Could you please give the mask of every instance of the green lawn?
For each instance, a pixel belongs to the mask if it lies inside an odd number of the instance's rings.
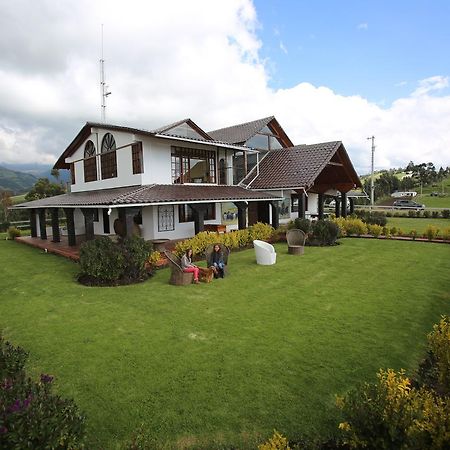
[[[421,235],[429,225],[431,225],[438,228],[441,232],[445,229],[450,228],[450,219],[443,219],[421,218],[395,217],[389,217],[387,222],[387,226],[400,228],[405,234],[409,234],[410,230],[415,230]]]
[[[182,287],[168,286],[169,270],[159,270],[153,279],[138,285],[113,288],[89,288],[76,284],[77,264],[12,241],[0,241],[1,286],[0,325],[6,337],[30,351],[29,369],[35,374],[46,372],[56,376],[57,388],[63,395],[72,397],[87,414],[89,422],[89,448],[119,448],[142,423],[154,441],[155,448],[180,448],[190,443],[193,448],[215,448],[235,445],[242,449],[254,447],[277,429],[293,440],[302,434],[334,433],[339,419],[334,404],[334,396],[353,387],[357,382],[374,379],[378,367],[413,370],[423,354],[427,334],[442,313],[450,314],[450,246],[441,244],[358,239],[345,239],[340,246],[326,248],[308,247],[302,257],[287,255],[285,244],[277,244],[278,260],[276,266],[256,266],[252,249],[232,254],[230,258],[230,277],[212,283]]]

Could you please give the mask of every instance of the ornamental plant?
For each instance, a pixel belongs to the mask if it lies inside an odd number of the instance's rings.
[[[275,430],[274,431],[273,436],[266,442],[262,444],[258,445],[258,450],[291,450],[291,448],[288,441],[285,437]]]
[[[430,241],[434,239],[438,236],[439,232],[439,229],[436,227],[432,225],[428,225],[423,235],[425,237]]]
[[[421,450],[425,449],[445,449],[450,445],[450,397],[439,397],[435,392],[424,387],[418,388],[412,387],[411,380],[406,376],[404,371],[396,372],[391,369],[379,371],[377,383],[372,384],[366,383],[359,388],[349,393],[344,397],[337,398],[337,405],[342,411],[345,420],[338,425],[343,435],[344,442],[352,448]]]
[[[351,235],[355,235],[359,236],[363,234],[367,233],[367,226],[361,219],[353,217],[348,217],[346,218],[341,217],[333,219],[333,222],[337,224],[340,230],[342,235],[347,236]]]
[[[379,225],[375,224],[369,224],[367,225],[368,231],[368,233],[377,238],[382,234],[383,227]]]
[[[26,375],[24,368],[28,354],[22,348],[14,346],[5,340],[0,333],[0,449],[83,449],[85,417],[81,414],[73,401],[62,398],[52,392],[53,377],[42,373],[38,381],[34,381]]]
[[[19,237],[21,236],[21,232],[18,228],[11,226],[8,229],[8,235],[9,239],[13,240],[17,237]]]

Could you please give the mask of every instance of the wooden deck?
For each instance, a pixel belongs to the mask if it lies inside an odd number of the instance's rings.
[[[22,236],[15,239],[18,242],[37,248],[41,249],[47,252],[63,256],[70,259],[74,261],[79,261],[79,249],[82,242],[84,242],[84,237],[80,236],[77,236],[77,246],[68,246],[68,238],[65,236],[61,236],[61,242],[57,243],[51,241],[52,236],[48,236],[47,240],[40,239],[39,237],[34,238],[30,236]]]

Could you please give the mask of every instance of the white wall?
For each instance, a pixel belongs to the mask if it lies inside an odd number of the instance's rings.
[[[136,136],[131,133],[119,132],[115,131],[111,132],[116,142],[116,147],[127,145],[127,147],[117,150],[116,154],[117,158],[117,177],[101,180],[101,167],[100,156],[97,156],[97,181],[84,182],[84,161],[76,161],[84,158],[84,151],[85,145],[88,140],[92,140],[95,146],[97,155],[100,154],[102,140],[108,130],[93,129],[91,134],[71,157],[66,158],[66,162],[70,163],[75,161],[75,184],[71,185],[71,192],[77,192],[90,190],[103,189],[125,186],[142,185],[142,174],[132,174],[132,163],[131,146]]]
[[[149,137],[144,137],[143,141],[143,150],[144,172],[142,175],[142,185],[153,184],[172,184],[171,173],[171,146],[170,142],[162,139],[157,139]]]

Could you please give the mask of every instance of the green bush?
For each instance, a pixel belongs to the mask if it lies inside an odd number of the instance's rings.
[[[416,211],[414,210],[409,210],[408,213],[408,217],[414,218],[417,217]]]
[[[312,226],[312,232],[313,240],[317,241],[321,245],[333,245],[335,244],[339,234],[339,229],[338,225],[334,222],[330,220],[319,220],[314,222]]]
[[[432,211],[432,218],[438,218],[440,216],[439,211]]]
[[[361,219],[353,217],[346,217],[348,218],[339,217],[332,220],[339,228],[342,235],[359,235],[367,233],[367,226]]]
[[[136,280],[140,279],[146,275],[145,263],[152,249],[152,244],[137,236],[133,236],[124,238],[120,245],[125,262],[122,275],[124,277],[132,280]]]
[[[385,226],[387,222],[386,213],[382,211],[356,210],[354,214],[355,218],[361,219],[364,223],[368,224],[376,225]]]
[[[450,227],[446,228],[442,231],[442,238],[445,240],[450,240]]]
[[[288,228],[291,229],[299,229],[303,231],[304,233],[308,234],[311,232],[312,226],[311,222],[309,219],[303,218],[296,218],[296,219],[292,221],[288,224]]]
[[[274,233],[274,229],[271,225],[259,222],[258,222],[253,225],[247,229],[250,236],[250,241],[257,240],[262,240],[266,241],[270,239]],[[245,233],[246,230],[239,230]],[[243,238],[243,243],[245,240]]]
[[[11,345],[0,336],[0,449],[83,449],[85,419],[73,401],[64,399],[51,392],[53,377],[42,374],[39,381],[35,382],[28,378],[24,370],[27,354],[23,349]]]
[[[21,236],[21,231],[15,227],[9,227],[8,230],[8,235],[10,239],[14,239]]]
[[[417,235],[418,234],[416,230],[411,230],[409,234],[410,237],[414,240],[416,239]]]
[[[450,210],[446,209],[441,211],[442,218],[446,219],[450,218]]]
[[[425,210],[424,212],[423,210],[423,217],[425,218],[429,218],[430,216],[430,211]]]
[[[125,258],[120,246],[107,237],[101,237],[96,239],[88,241],[82,244],[80,250],[80,264],[81,274],[91,277],[101,282],[114,282],[118,280],[123,276],[125,263]]]
[[[6,221],[1,223],[0,224],[0,232],[6,232],[10,226],[10,222]]]

